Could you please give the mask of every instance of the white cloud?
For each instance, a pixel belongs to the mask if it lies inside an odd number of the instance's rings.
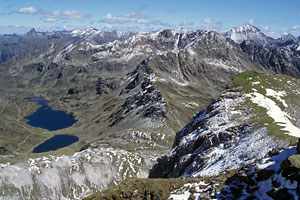
[[[283,35],[291,34],[296,35],[296,34],[299,35],[300,31],[300,25],[297,25],[293,26],[289,28],[282,28],[281,31]]]
[[[192,22],[190,22],[186,20],[183,21],[183,22],[179,24],[179,26],[184,27],[189,27],[194,25],[194,23]]]
[[[111,24],[107,24],[106,23],[105,28],[111,29],[112,27],[112,25]]]
[[[293,26],[292,29],[292,30],[296,30],[300,29],[300,25],[295,25],[297,26]]]
[[[270,27],[266,26],[264,26],[263,29],[265,31],[270,31],[271,30]]]
[[[38,10],[36,8],[32,7],[23,7],[25,8],[20,8],[19,11],[19,13],[28,14],[34,14],[38,12]]]
[[[112,21],[116,23],[128,23],[132,22],[142,24],[146,24],[150,22],[144,15],[135,13],[136,12],[131,12],[133,13],[128,13],[118,16],[114,16],[110,13],[106,13],[108,14],[104,16],[103,15],[102,20]]]
[[[212,21],[212,19],[210,18],[207,18],[203,19],[203,22],[206,24],[210,24]]]
[[[54,22],[60,19],[76,20],[80,20],[85,18],[88,16],[83,13],[79,11],[75,10],[67,10],[63,12],[59,11],[60,10],[56,10],[51,13],[45,15],[45,21],[50,22]]]
[[[255,20],[253,19],[249,19],[248,22],[249,24],[253,25],[255,22]]]
[[[48,22],[54,22],[58,19],[54,18],[47,18],[49,17],[45,18],[45,21]]]
[[[132,13],[126,13],[121,15],[115,16],[110,13],[108,13],[104,16],[103,16],[99,22],[101,23],[105,22],[106,24],[107,22],[111,24],[113,23],[118,24],[133,23],[137,24],[150,25],[169,26],[170,26],[170,24],[161,22],[160,20],[152,20],[150,19],[146,16],[145,15],[134,12],[130,12]]]

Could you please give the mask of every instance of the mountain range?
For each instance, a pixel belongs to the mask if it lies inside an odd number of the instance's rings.
[[[295,146],[299,135],[299,109],[300,47],[300,39],[288,34],[276,40],[267,36],[257,28],[249,25],[236,28],[224,34],[206,30],[189,31],[182,29],[166,30],[150,33],[131,33],[105,32],[94,29],[42,33],[33,29],[24,35],[0,35],[1,64],[0,69],[0,163],[0,193],[4,199],[78,199],[118,184],[124,179],[129,193],[125,195],[126,188],[120,189],[121,185],[102,193],[97,193],[89,198],[96,199],[120,197],[138,199],[146,198],[155,199],[160,198],[187,199],[191,196],[205,198],[233,199],[258,198],[272,198],[278,194],[296,198],[300,195],[296,185],[299,169]],[[38,106],[23,99],[32,96],[46,98],[53,108],[63,110],[72,115],[79,121],[72,126],[63,130],[49,131],[29,126],[24,118],[34,111]],[[39,154],[31,153],[35,146],[55,135],[67,133],[79,137],[79,142],[53,152],[48,152]],[[141,181],[146,185],[154,180],[158,186],[170,180],[158,178],[178,178],[172,182],[177,188],[171,188],[164,193],[158,188],[146,187],[132,191],[131,184]],[[126,180],[127,177],[147,178],[148,177],[157,179],[138,179]],[[269,183],[268,188],[264,190],[263,185]],[[291,171],[296,178],[290,178]],[[244,188],[240,193],[237,188]]]

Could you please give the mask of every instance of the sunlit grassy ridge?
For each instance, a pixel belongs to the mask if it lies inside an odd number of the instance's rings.
[[[278,107],[289,115],[294,106],[299,106],[299,103],[295,99],[300,98],[298,89],[299,81],[291,77],[283,75],[269,75],[261,73],[254,71],[249,71],[240,74],[234,78],[233,83],[235,87],[239,87],[245,95],[255,92],[259,93],[270,99],[275,102]],[[254,104],[248,96],[245,100],[243,105],[241,105],[241,110],[243,106],[251,111],[250,112],[253,116],[249,122],[259,124],[259,126],[266,127],[268,131],[268,134],[274,136],[279,139],[287,140],[291,142],[295,142],[297,138],[284,134],[287,132],[281,129],[284,128],[284,124],[279,123],[275,122],[273,118],[267,114],[267,109],[255,103]],[[266,89],[284,92],[286,95],[283,96],[281,101],[273,96],[267,95]],[[288,102],[288,107],[284,106],[282,101]]]

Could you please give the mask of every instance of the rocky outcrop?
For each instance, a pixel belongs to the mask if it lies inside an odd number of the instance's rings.
[[[289,75],[298,78],[300,77],[300,56],[297,52],[295,47],[290,47],[282,48],[275,44],[264,46],[263,47],[258,45],[252,41],[245,41],[240,44],[243,51],[244,51],[256,66],[260,68],[260,69],[269,73],[277,73]]]
[[[243,167],[239,172],[228,178],[226,182],[227,186],[222,189],[218,195],[217,194],[218,199],[239,199],[243,198],[254,199],[298,199],[300,194],[296,191],[299,183],[299,169],[295,171],[290,166],[288,161],[293,154],[296,153],[296,148],[294,147],[280,152],[279,151],[277,155],[271,156],[262,160],[257,162],[251,166]]]
[[[270,150],[285,146],[287,143],[272,140],[270,137],[266,136],[266,129],[256,129],[256,125],[247,122],[251,117],[248,110],[241,110],[237,108],[243,103],[244,99],[238,91],[224,93],[222,97],[208,107],[206,111],[200,113],[188,124],[179,132],[177,133],[173,149],[166,155],[158,160],[150,172],[149,178],[160,177],[168,178],[175,177],[198,176],[209,176],[216,175],[222,172],[238,168],[244,164],[253,162],[257,158],[265,156]]]

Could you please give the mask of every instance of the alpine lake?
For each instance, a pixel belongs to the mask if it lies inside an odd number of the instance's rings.
[[[38,103],[41,106],[37,110],[30,115],[24,118],[28,120],[27,124],[33,127],[36,127],[46,129],[49,131],[54,131],[66,128],[71,126],[78,121],[72,115],[68,115],[66,112],[59,110],[55,110],[50,106],[48,105],[48,101],[42,98],[38,97],[30,97],[24,99]],[[76,142],[80,139],[75,136],[67,134],[60,134],[54,136],[40,144],[33,149],[32,153],[41,153],[50,151],[54,151],[58,149],[63,148]]]

